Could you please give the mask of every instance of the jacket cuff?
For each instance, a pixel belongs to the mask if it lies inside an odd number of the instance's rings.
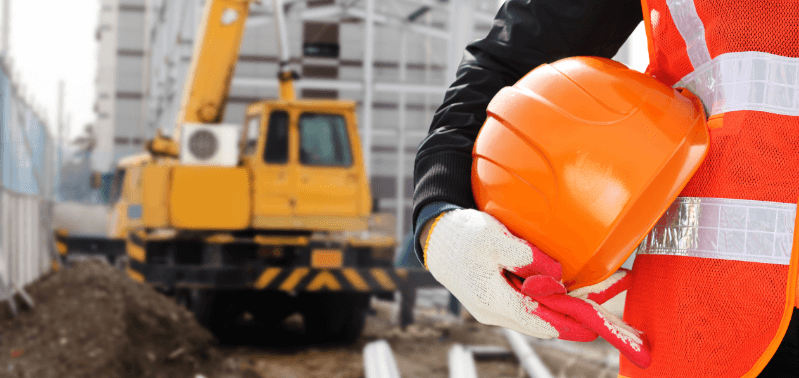
[[[422,230],[424,226],[429,220],[434,219],[444,212],[448,211],[462,209],[458,206],[444,202],[435,202],[427,205],[420,211],[414,230],[414,249],[417,257],[424,267],[424,257],[420,239]]]
[[[427,205],[434,202],[446,202],[464,208],[476,208],[471,185],[471,172],[472,158],[470,153],[456,152],[440,152],[417,159],[415,164],[414,185],[414,206],[412,220],[415,227],[420,211]]]

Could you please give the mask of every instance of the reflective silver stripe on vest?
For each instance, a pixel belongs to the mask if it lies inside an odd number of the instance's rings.
[[[710,61],[711,59],[705,38],[705,29],[703,24],[697,13],[695,5],[693,0],[666,0],[672,19],[685,43],[687,48],[687,54],[692,64],[695,69]]]
[[[708,116],[738,110],[760,111],[791,116],[799,116],[799,83],[797,79],[799,71],[799,58],[791,58],[760,52],[739,52],[722,54],[683,78],[675,87],[685,87],[701,99]]]
[[[794,223],[797,205],[784,203],[695,197],[678,197],[649,234],[636,249],[636,253],[682,256],[789,265],[793,239]]]

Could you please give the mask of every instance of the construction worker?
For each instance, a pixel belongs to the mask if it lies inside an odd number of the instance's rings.
[[[478,320],[544,338],[556,337],[578,341],[591,339],[594,328],[518,294],[496,266],[523,267],[516,272],[522,276],[545,273],[558,278],[560,266],[534,246],[508,234],[501,222],[476,209],[471,187],[472,147],[486,116],[485,109],[494,95],[539,65],[572,56],[612,57],[642,20],[647,30],[650,62],[647,72],[667,85],[687,88],[701,99],[707,116],[710,139],[709,155],[673,205],[676,212],[690,215],[659,225],[658,231],[681,236],[656,246],[650,237],[639,249],[631,274],[622,269],[604,282],[567,294],[579,299],[612,295],[632,283],[627,295],[624,321],[647,335],[651,345],[651,365],[630,359],[631,353],[622,353],[620,377],[799,377],[799,327],[795,318],[797,259],[792,249],[799,181],[799,3],[795,1],[651,0],[608,0],[585,2],[558,0],[507,0],[500,10],[487,37],[469,44],[453,82],[416,156],[414,213],[415,250],[432,274],[448,288]],[[611,320],[611,327],[633,344],[638,343],[635,331]],[[692,227],[698,231],[691,235],[679,234],[681,227]],[[540,285],[558,291],[559,282],[545,282]],[[698,243],[685,243],[685,237],[698,237]]]

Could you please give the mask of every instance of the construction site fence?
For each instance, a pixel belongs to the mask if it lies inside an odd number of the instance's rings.
[[[52,208],[52,202],[33,195],[21,194],[3,189],[0,193],[0,251],[0,285],[7,289],[15,287],[21,288],[32,282],[51,269],[54,255],[53,246],[53,234],[51,230]]]
[[[24,95],[26,89],[17,80],[5,57],[0,57],[0,142],[0,239],[0,300],[5,299],[50,270],[55,256],[52,229],[53,200],[55,191],[58,161],[57,146],[40,107]]]

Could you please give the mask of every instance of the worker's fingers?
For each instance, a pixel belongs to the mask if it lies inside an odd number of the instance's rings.
[[[530,243],[513,235],[506,228],[502,231],[509,238],[508,242],[508,246],[513,246],[502,251],[499,257],[500,263],[504,265],[504,268],[523,278],[538,275],[544,275],[552,277],[559,282],[562,276],[562,269],[561,264],[547,255],[538,248]],[[526,262],[521,264],[519,262]]]
[[[593,341],[597,338],[598,334],[585,325],[567,315],[555,311],[538,302],[536,307],[530,310],[530,314],[538,317],[546,321],[559,332],[558,338],[564,340],[570,341],[585,342]]]
[[[530,252],[532,255],[532,264],[516,268],[515,273],[522,277],[528,277],[536,275],[544,275],[553,277],[555,280],[560,281],[562,277],[562,269],[561,264],[547,255],[534,245],[522,239],[517,240],[530,248]]]
[[[504,298],[502,306],[504,310],[502,318],[496,323],[488,323],[511,329],[532,336],[542,338],[557,338],[565,340],[586,342],[596,340],[597,334],[573,318],[546,307],[531,299],[519,291],[520,282],[518,286],[507,285],[493,294],[498,298]],[[486,323],[473,313],[478,321]]]
[[[649,344],[645,334],[635,329],[604,309],[594,301],[576,298],[569,295],[559,294],[548,295],[534,299],[541,304],[553,310],[564,314],[574,319],[606,340],[638,367],[645,368],[651,364],[651,358]]]
[[[566,289],[561,282],[556,280],[553,277],[542,275],[527,277],[523,282],[520,289],[523,293],[533,298],[543,296],[554,294],[566,294]]]
[[[629,288],[632,284],[633,277],[630,271],[621,267],[609,278],[597,284],[574,290],[568,293],[570,296],[578,298],[591,300],[599,304],[602,304]]]

